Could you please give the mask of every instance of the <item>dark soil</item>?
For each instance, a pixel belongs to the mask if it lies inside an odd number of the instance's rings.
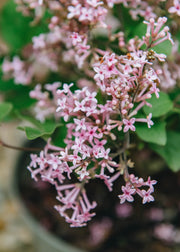
[[[135,197],[135,201],[131,204],[127,204],[120,206],[117,195],[121,193],[121,187],[122,179],[115,183],[113,192],[109,192],[104,184],[98,180],[94,181],[88,185],[87,192],[90,199],[97,201],[98,205],[95,210],[97,215],[90,221],[86,227],[78,228],[70,228],[68,224],[59,215],[53,207],[59,203],[56,199],[56,192],[53,187],[48,183],[40,181],[38,183],[33,181],[29,171],[25,168],[29,163],[29,153],[24,153],[20,159],[16,170],[18,179],[18,189],[26,207],[33,217],[40,222],[43,227],[52,233],[68,242],[73,244],[78,247],[83,248],[89,251],[99,252],[169,252],[180,251],[180,173],[173,173],[166,167],[156,172],[154,168],[152,177],[159,182],[155,187],[154,202],[143,205],[138,197]],[[146,163],[150,163],[151,154],[142,151],[140,158],[136,163],[140,167],[138,170],[140,174],[141,168],[145,166],[146,172],[142,175],[146,176],[150,171]],[[157,157],[153,157],[153,164],[159,162]]]

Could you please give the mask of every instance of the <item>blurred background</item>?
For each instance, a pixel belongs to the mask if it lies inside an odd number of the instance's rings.
[[[19,151],[14,150],[6,148],[0,146],[0,252],[33,252],[32,239],[29,229],[22,220],[20,214],[16,200],[11,196],[12,190],[12,178],[13,170],[15,166],[15,161],[20,153]],[[0,128],[0,139],[9,144],[18,146],[22,144],[24,138],[22,133],[16,129],[16,125],[14,124],[9,125],[3,124]]]
[[[12,184],[12,175],[15,164],[15,160],[20,153],[18,151],[6,148],[0,146],[0,252],[33,252],[32,239],[31,234],[27,226],[22,221],[16,200],[11,196]],[[16,129],[16,124],[14,123],[10,125],[9,124],[0,124],[0,139],[5,142],[12,145],[21,145],[24,139],[24,134]],[[8,49],[1,36],[1,26],[0,29],[0,53],[1,55],[7,52]],[[3,5],[7,0],[0,0],[0,16]]]

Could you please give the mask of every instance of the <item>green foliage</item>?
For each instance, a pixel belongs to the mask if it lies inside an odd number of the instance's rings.
[[[176,37],[177,41],[180,41],[180,31],[178,31],[178,34],[177,32]],[[178,42],[178,51],[180,54],[180,44]]]
[[[173,109],[173,104],[169,97],[166,93],[160,92],[160,97],[157,99],[154,93],[151,98],[151,99],[148,100],[149,103],[152,104],[152,108],[145,106],[143,109],[146,114],[152,113],[152,117],[159,117],[166,114],[167,113]]]
[[[66,145],[64,142],[65,137],[67,133],[67,131],[66,124],[62,124],[62,125],[56,128],[51,138],[52,139],[52,143],[56,146],[62,147],[62,148],[64,147],[65,149]]]
[[[11,111],[13,107],[11,103],[5,102],[1,103],[0,104],[0,120],[3,120]]]
[[[140,29],[140,25],[142,22],[142,18],[141,18],[138,20],[133,20],[130,14],[129,13],[129,9],[125,8],[122,4],[115,6],[114,11],[114,15],[120,20],[121,26],[122,31],[125,33],[125,36],[128,40],[135,36],[144,35],[144,29],[142,29],[142,27]],[[141,34],[139,34],[135,32],[139,32]],[[144,28],[145,26],[143,27]]]
[[[168,133],[167,131],[167,141],[165,146],[153,145],[155,144],[150,145],[150,147],[162,157],[167,163],[170,169],[175,172],[180,170],[180,133],[178,132],[169,131]]]
[[[160,145],[165,145],[166,143],[167,138],[166,137],[166,123],[164,122],[157,122],[150,128],[149,129],[145,123],[140,123],[136,125],[136,132],[139,137],[140,138],[144,141],[146,142],[153,143]]]
[[[147,25],[142,22],[136,26],[133,30],[134,35],[133,33],[134,36],[138,36],[139,38],[143,38],[141,37],[145,36],[147,28]]]
[[[161,54],[162,53],[168,56],[171,55],[172,51],[172,45],[170,41],[168,40],[165,41],[157,45],[152,48],[154,51]]]
[[[21,13],[16,11],[16,5],[13,0],[10,1],[7,1],[2,11],[0,19],[0,24],[1,34],[3,38],[7,43],[9,45],[12,52],[15,52],[22,48],[25,45],[31,41],[32,36],[38,35],[40,33],[47,31],[47,26],[41,23],[36,27],[30,26],[30,22],[32,21],[32,18],[28,17],[24,17]]]
[[[31,127],[29,126],[19,127],[19,129],[24,130],[28,139],[31,140],[35,139],[39,137],[41,137],[46,138],[51,136],[49,135],[52,135],[56,128],[57,127],[61,125],[60,123],[58,124],[55,123],[51,121],[48,120],[41,124],[41,127],[37,128]]]
[[[4,80],[1,72],[0,74],[0,92],[3,91],[1,92],[5,92],[9,90],[13,90],[16,89],[17,85],[15,85],[13,80],[12,79],[8,80]]]
[[[6,100],[12,103],[14,108],[14,109],[21,110],[25,109],[31,106],[35,101],[34,99],[30,98],[29,93],[30,89],[28,87],[24,87],[20,85],[18,85],[16,90],[9,92],[6,97]]]
[[[0,74],[0,93],[1,91],[4,96],[4,99],[8,102],[12,104],[14,109],[16,110],[20,110],[25,109],[31,106],[35,101],[35,99],[30,98],[29,93],[31,89],[30,88],[30,87],[18,84],[15,84],[13,79],[8,80],[4,80],[1,73]]]
[[[63,126],[62,125],[62,124],[58,122],[57,122],[53,119],[48,119],[44,122],[41,122],[34,118],[34,117],[23,115],[17,112],[18,117],[24,121],[28,121],[29,123],[33,125],[34,126],[26,126],[18,127],[19,129],[24,130],[28,139],[31,140],[35,139],[39,137],[47,138],[48,137],[53,134],[57,127]]]

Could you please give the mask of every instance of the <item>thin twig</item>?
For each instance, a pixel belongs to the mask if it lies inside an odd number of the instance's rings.
[[[1,139],[0,141],[0,145],[4,147],[20,151],[26,151],[31,152],[40,151],[43,149],[41,148],[37,148],[23,147],[15,146],[4,143]]]

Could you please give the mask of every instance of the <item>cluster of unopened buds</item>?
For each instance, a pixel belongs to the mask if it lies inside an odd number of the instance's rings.
[[[44,149],[39,155],[31,153],[31,161],[28,168],[36,182],[39,178],[54,185],[57,191],[57,200],[61,203],[54,208],[74,227],[84,226],[95,214],[90,211],[96,207],[96,201],[91,203],[84,187],[93,179],[101,179],[111,192],[113,188],[113,183],[122,175],[126,183],[119,195],[120,203],[127,201],[132,202],[135,194],[139,195],[142,199],[143,204],[154,200],[152,195],[156,181],[148,177],[147,182],[133,174],[129,174],[128,169],[135,165],[127,158],[126,152],[130,147],[130,133],[136,131],[136,123],[147,123],[148,129],[153,125],[152,114],[143,117],[140,113],[144,106],[152,106],[148,101],[154,94],[159,99],[161,67],[157,68],[158,62],[164,62],[167,56],[157,53],[153,48],[167,39],[173,44],[168,28],[165,24],[167,17],[158,18],[155,23],[153,7],[147,7],[146,1],[133,1],[111,0],[102,1],[94,0],[55,1],[39,0],[25,1],[17,0],[20,9],[28,15],[35,9],[37,16],[42,14],[39,9],[46,8],[56,12],[60,11],[61,15],[52,17],[49,26],[50,32],[33,37],[32,43],[33,53],[31,57],[33,62],[42,62],[53,71],[59,71],[60,59],[64,62],[70,62],[86,76],[81,82],[82,88],[72,91],[74,84],[62,84],[58,82],[44,85],[38,84],[30,93],[31,98],[35,98],[37,102],[34,111],[36,118],[42,122],[48,118],[54,116],[56,121],[66,122],[67,134],[64,141],[67,147],[63,148],[53,145],[50,138]],[[105,20],[108,9],[113,7],[116,3],[121,3],[132,8],[131,13],[135,18],[139,15],[146,17],[147,32],[141,39],[133,38],[127,43],[124,42],[124,32],[109,35],[110,41],[117,37],[119,49],[127,53],[120,55],[109,49],[98,49],[90,41],[89,30],[97,25],[108,29]],[[11,62],[5,60],[3,66],[4,73],[12,75],[17,83],[27,84],[32,81],[35,69],[33,64],[28,67],[17,57]],[[135,13],[135,9],[140,5],[141,11]],[[120,134],[125,136],[123,140],[119,138]],[[87,88],[89,82],[94,84]],[[23,71],[28,68],[28,72]]]

